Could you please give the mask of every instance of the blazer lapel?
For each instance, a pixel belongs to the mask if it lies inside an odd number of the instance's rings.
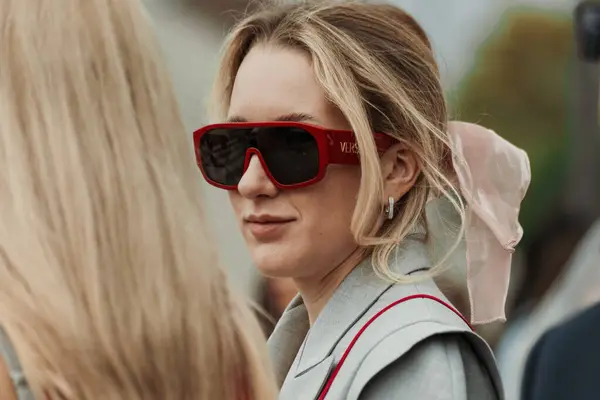
[[[291,371],[281,388],[279,399],[284,400],[296,399],[301,400],[314,400],[318,398],[335,365],[335,357],[333,354],[328,356],[323,360],[302,374],[295,376]]]
[[[274,369],[278,385],[281,387],[294,361],[310,327],[309,322],[308,314],[301,297],[298,294],[291,302],[286,309],[279,320],[267,342],[272,365]]]

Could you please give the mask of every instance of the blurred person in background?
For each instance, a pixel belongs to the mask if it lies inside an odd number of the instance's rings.
[[[201,194],[174,96],[154,38],[137,0],[58,0],[50,1],[4,0],[0,2],[0,348],[0,396],[1,400],[166,399],[274,399],[275,390],[259,326],[248,307],[232,291],[215,255],[202,214]]]
[[[268,342],[282,399],[501,399],[504,395],[492,354],[486,343],[472,331],[467,319],[479,324],[503,318],[511,255],[522,235],[517,212],[531,178],[527,155],[482,126],[449,121],[438,71],[427,36],[411,16],[393,6],[336,1],[269,5],[237,23],[227,41],[215,88],[215,122],[194,132],[194,141],[198,164],[207,182],[228,192],[255,265],[266,276],[293,278],[299,292],[283,314]],[[471,305],[466,318],[449,303],[432,279],[440,274],[449,255],[465,238]],[[439,260],[430,257],[426,205],[438,197],[452,206],[459,222],[457,238]]]
[[[521,390],[522,380],[526,359],[523,355],[528,354],[535,343],[544,332],[552,326],[572,316],[589,303],[581,297],[595,287],[600,287],[600,276],[586,267],[587,276],[582,275],[578,254],[590,225],[586,221],[564,213],[557,213],[544,227],[531,243],[526,253],[525,271],[522,286],[517,295],[516,309],[509,319],[510,323],[504,333],[496,350],[496,355],[506,390],[508,399],[517,399]]]
[[[532,348],[524,368],[521,390],[521,400],[590,400],[600,398],[600,382],[597,377],[600,366],[600,344],[598,340],[600,328],[600,220],[589,231],[577,249],[565,276],[561,278],[548,299],[542,305],[542,309],[533,316],[532,322],[542,327],[535,330],[536,336],[526,339],[531,345],[526,349],[525,354]]]

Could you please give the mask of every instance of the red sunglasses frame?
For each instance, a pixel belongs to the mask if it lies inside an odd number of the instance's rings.
[[[353,130],[333,130],[306,123],[287,121],[270,121],[268,122],[242,122],[220,123],[205,126],[193,132],[194,148],[197,164],[205,180],[213,186],[227,190],[237,190],[237,185],[224,185],[209,178],[202,166],[202,158],[200,152],[200,141],[203,135],[213,130],[220,129],[240,129],[288,127],[303,129],[314,137],[317,144],[319,155],[319,169],[317,174],[314,178],[300,183],[287,185],[279,183],[271,173],[259,149],[252,147],[246,151],[244,166],[244,173],[246,172],[253,155],[257,156],[263,169],[271,181],[277,188],[285,190],[309,186],[318,182],[324,178],[327,166],[331,164],[356,165],[360,164],[358,148]],[[374,133],[375,143],[380,154],[398,141],[387,134]]]

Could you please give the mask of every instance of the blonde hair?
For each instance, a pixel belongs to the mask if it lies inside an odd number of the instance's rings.
[[[407,282],[408,278],[394,273],[388,266],[388,259],[394,248],[416,229],[426,224],[425,207],[430,197],[444,195],[460,216],[461,223],[457,239],[448,252],[430,272],[429,276],[436,276],[441,272],[448,257],[459,245],[464,232],[465,218],[465,207],[452,179],[450,154],[452,147],[447,131],[448,116],[437,66],[427,36],[413,18],[395,6],[363,3],[350,1],[307,1],[298,3],[278,5],[271,3],[249,15],[235,26],[228,39],[214,89],[214,118],[223,119],[228,110],[236,74],[244,58],[253,46],[264,43],[301,49],[311,54],[315,76],[330,101],[341,110],[355,133],[361,156],[361,185],[351,227],[357,243],[371,250],[376,273],[394,282]],[[386,133],[403,143],[418,157],[421,173],[415,185],[397,204],[397,211],[393,220],[380,225],[383,208],[383,177],[372,132]]]
[[[199,181],[170,84],[152,33],[136,0],[57,0],[47,1],[1,0],[0,5],[0,241],[0,324],[15,346],[29,384],[36,397],[58,399],[274,399],[274,382],[267,362],[263,336],[250,308],[232,293],[214,252],[202,217]]]

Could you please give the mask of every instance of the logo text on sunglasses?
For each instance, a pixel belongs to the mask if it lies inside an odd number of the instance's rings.
[[[355,142],[341,142],[340,145],[341,152],[347,154],[359,154],[358,144]]]

